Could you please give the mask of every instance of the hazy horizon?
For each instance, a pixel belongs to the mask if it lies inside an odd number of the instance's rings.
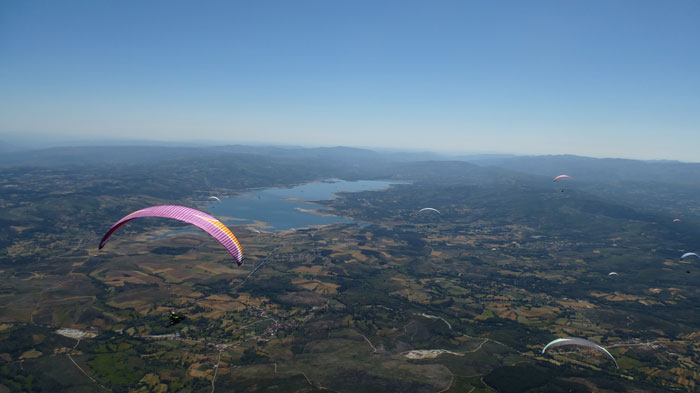
[[[445,2],[429,4],[412,1],[398,3],[354,2],[350,3],[296,2],[178,4],[169,2],[72,3],[5,3],[0,6],[0,133],[44,134],[59,139],[110,141],[115,139],[173,143],[201,140],[219,143],[337,146],[441,152],[474,152],[528,155],[567,154],[594,157],[696,161],[695,145],[700,144],[700,50],[700,3],[692,1],[665,3],[632,0],[613,2]]]
[[[463,156],[532,156],[574,156],[601,159],[624,159],[646,161],[675,161],[685,163],[700,163],[700,161],[686,160],[674,158],[603,156],[572,154],[564,152],[549,154],[531,154],[492,150],[447,150],[412,148],[398,148],[375,146],[321,145],[307,144],[296,144],[250,141],[217,141],[200,139],[167,141],[153,139],[123,138],[101,139],[93,139],[61,134],[50,134],[32,133],[25,138],[15,137],[22,134],[6,133],[0,132],[0,142],[6,142],[8,135],[12,135],[8,149],[2,150],[8,152],[17,152],[66,147],[99,147],[103,146],[126,147],[148,146],[155,147],[191,147],[198,148],[230,146],[234,145],[260,147],[274,147],[286,149],[341,148],[352,148],[370,150],[380,153],[399,153],[432,154],[448,159]],[[36,142],[39,137],[45,137],[41,142]],[[44,139],[48,136],[56,139]]]

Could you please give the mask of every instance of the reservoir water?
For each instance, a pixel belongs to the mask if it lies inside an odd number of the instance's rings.
[[[253,191],[231,198],[221,198],[221,202],[211,202],[204,209],[227,225],[251,225],[261,230],[272,231],[285,230],[338,223],[349,223],[354,221],[346,218],[329,215],[323,212],[325,206],[311,202],[335,198],[335,193],[346,192],[373,191],[387,189],[393,184],[407,184],[400,181],[376,181],[372,180],[348,181],[334,179],[321,182],[303,184],[290,188],[270,188]]]

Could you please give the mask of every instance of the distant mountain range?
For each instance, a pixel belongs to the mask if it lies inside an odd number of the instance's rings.
[[[474,158],[466,158],[467,161],[483,165],[495,166],[501,168],[526,173],[553,177],[560,174],[567,174],[578,180],[585,181],[597,181],[605,180],[606,182],[655,181],[666,183],[698,183],[700,179],[700,163],[685,163],[677,161],[647,161],[626,159],[594,158],[569,155],[549,155],[547,156],[522,156],[484,159]]]
[[[550,178],[560,174],[568,174],[578,182],[602,182],[609,183],[632,182],[652,182],[681,184],[700,183],[700,164],[674,161],[647,161],[626,159],[594,158],[569,155],[519,156],[503,154],[483,154],[460,156],[450,156],[427,152],[381,152],[373,150],[349,147],[319,147],[313,148],[295,147],[238,145],[185,147],[181,146],[70,146],[31,150],[7,151],[12,148],[19,148],[19,145],[3,145],[4,152],[0,157],[0,166],[27,166],[50,167],[70,165],[87,165],[119,163],[142,164],[200,157],[227,156],[239,154],[327,162],[338,164],[356,165],[418,162],[431,161],[462,161],[485,167],[493,167]]]

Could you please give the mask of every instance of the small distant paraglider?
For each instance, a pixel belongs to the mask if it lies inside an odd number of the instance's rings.
[[[431,211],[441,215],[440,211],[434,208],[432,208],[426,207],[428,208],[423,208],[418,211],[418,213],[421,213],[427,211]]]
[[[672,222],[678,222],[682,221],[678,218],[676,218],[672,220],[674,221]]]
[[[700,255],[699,255],[695,253],[690,252],[683,254],[680,258],[680,260],[683,260],[688,257],[693,256],[698,257],[696,258],[700,259]]]
[[[599,345],[595,343],[585,339],[577,338],[560,338],[552,341],[545,346],[542,350],[543,355],[550,348],[554,348],[562,346],[574,345],[587,347],[599,352],[610,358],[614,363],[617,369],[619,368],[615,359],[606,349]]]
[[[566,179],[570,179],[572,178],[568,175],[564,174],[560,175],[559,175],[555,177],[554,176],[553,182],[557,182],[558,180],[566,178]],[[564,189],[562,185],[561,192],[564,192]]]
[[[220,203],[221,202],[220,198],[219,198],[215,196],[209,196],[208,199],[214,201],[216,201]]]
[[[196,226],[208,233],[222,244],[234,258],[238,265],[242,265],[243,255],[241,246],[233,233],[222,223],[217,219],[207,214],[198,210],[186,207],[173,205],[163,205],[161,206],[152,206],[133,212],[119,220],[109,229],[100,242],[99,249],[103,248],[110,237],[120,228],[128,222],[134,219],[144,217],[157,217],[170,218],[185,222]]]
[[[613,271],[613,272],[608,273],[608,276],[618,275],[618,273]]]
[[[680,258],[681,262],[682,261],[686,258],[693,256],[699,259],[700,259],[700,255],[699,255],[696,253],[690,252],[686,252],[688,253],[684,253]],[[691,272],[692,271],[688,270],[687,269],[686,274],[690,274]]]

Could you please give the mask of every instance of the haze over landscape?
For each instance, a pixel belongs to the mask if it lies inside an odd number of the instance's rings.
[[[460,152],[500,152],[522,154],[572,154],[589,156],[698,161],[695,146],[699,145],[700,70],[700,4],[691,0],[665,2],[638,0],[609,2],[571,1],[487,2],[483,1],[401,2],[358,1],[331,3],[320,1],[280,2],[90,2],[4,2],[0,7],[0,132],[68,135],[72,140],[141,139],[168,141],[206,140],[221,143],[267,143],[312,146],[349,146],[399,148]]]

